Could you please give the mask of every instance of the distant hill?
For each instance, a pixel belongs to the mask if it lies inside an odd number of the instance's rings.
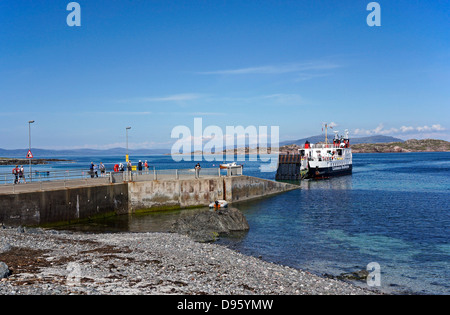
[[[405,141],[400,142],[382,143],[363,143],[357,144],[352,146],[352,153],[379,153],[402,152],[443,152],[450,151],[450,142],[444,141],[445,140],[426,139],[420,140],[413,139]]]
[[[364,143],[381,143],[400,142],[404,142],[403,140],[395,137],[379,135],[374,135],[376,136],[360,137],[350,138],[350,142],[352,145]],[[300,146],[304,144],[307,140],[311,143],[325,142],[325,134],[320,134],[322,135],[318,135],[305,138],[296,140],[292,140],[280,142],[280,146],[290,145],[294,144]],[[331,142],[334,136],[332,133],[327,139]]]
[[[427,139],[419,140],[413,139],[399,142],[379,143],[366,143],[352,144],[351,147],[353,153],[390,153],[413,152],[450,152],[450,142],[444,141],[445,140]],[[290,153],[293,154],[297,153],[300,146],[295,144],[291,144],[280,147],[280,152]]]
[[[126,148],[114,148],[105,150],[89,149],[60,150],[37,149],[37,148],[32,150],[34,157],[59,157],[82,156],[109,156],[126,155]],[[28,151],[28,149],[20,149],[8,150],[0,148],[0,157],[8,157],[25,158]],[[170,149],[137,149],[135,150],[129,150],[129,155],[141,155],[164,154],[170,152]]]

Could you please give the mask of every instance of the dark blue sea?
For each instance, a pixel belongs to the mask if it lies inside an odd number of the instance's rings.
[[[387,293],[440,294],[450,294],[450,153],[412,153],[392,154],[353,154],[353,175],[319,181],[304,181],[300,183],[302,189],[252,201],[235,204],[246,216],[250,226],[249,232],[219,239],[219,243],[249,255],[256,256],[268,261],[306,270],[319,275],[338,275],[365,269],[368,264],[374,262],[379,263],[381,275],[379,290]],[[116,218],[80,228],[81,230],[114,232],[127,231],[162,231],[181,211],[174,211],[143,216]],[[63,157],[73,159],[74,163],[60,162],[37,168],[88,168],[91,161],[102,162],[111,167],[113,163],[122,161],[123,157]],[[175,163],[169,156],[135,156],[134,160],[147,160],[158,169],[179,168],[193,168],[197,161]],[[244,174],[270,179],[275,178],[275,168],[270,172],[261,172],[261,161],[246,161],[244,163]],[[216,167],[221,161],[208,162],[202,161],[202,167]]]

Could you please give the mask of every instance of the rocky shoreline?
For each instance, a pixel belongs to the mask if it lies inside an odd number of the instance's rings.
[[[174,233],[140,233],[88,234],[61,232],[50,230],[0,227],[0,295],[141,295],[164,295],[168,294],[187,295],[298,295],[306,294],[361,295],[377,293],[339,280],[323,278],[304,271],[270,263],[254,257],[247,256],[220,245],[196,242],[187,236]]]

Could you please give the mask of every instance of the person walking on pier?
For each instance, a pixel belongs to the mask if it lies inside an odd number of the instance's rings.
[[[199,163],[197,163],[195,167],[195,178],[199,178],[199,175],[201,167]]]
[[[128,161],[127,164],[127,171],[131,173],[132,169],[132,165],[131,161]]]
[[[131,161],[128,161],[127,164],[127,180],[130,181],[132,180],[132,165]]]
[[[94,173],[96,178],[98,178],[98,165],[94,165],[93,168]]]
[[[139,160],[138,165],[139,176],[140,175],[142,175],[143,164],[141,160]]]
[[[94,176],[94,164],[95,163],[91,162],[89,173],[92,179]]]
[[[24,169],[22,165],[21,164],[19,171],[19,178],[18,182],[20,183],[21,179],[26,185],[26,182],[24,174]]]
[[[100,163],[99,168],[101,173],[101,177],[104,177],[106,172],[106,168],[104,164],[101,162]]]
[[[18,183],[19,169],[17,164],[14,169],[13,167],[12,173],[14,176],[14,184],[17,184]]]

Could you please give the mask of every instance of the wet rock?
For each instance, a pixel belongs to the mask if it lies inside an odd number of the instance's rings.
[[[11,249],[11,245],[8,243],[4,241],[0,241],[0,254],[3,253],[4,253],[10,250]]]
[[[0,262],[0,279],[6,278],[10,275],[10,271],[8,267],[4,262]]]
[[[184,216],[178,219],[171,227],[171,232],[182,234],[190,236],[194,240],[200,242],[208,242],[215,241],[220,234],[228,234],[233,231],[245,231],[249,230],[249,225],[244,215],[238,209],[232,208],[227,208],[225,209],[221,209],[216,211],[212,210]]]
[[[24,232],[34,234],[40,234],[44,233],[44,230],[41,228],[26,228],[25,227]]]
[[[344,273],[336,277],[337,279],[342,280],[351,280],[362,281],[366,281],[369,274],[369,271],[362,269],[364,270],[359,270],[354,272],[348,273]]]

